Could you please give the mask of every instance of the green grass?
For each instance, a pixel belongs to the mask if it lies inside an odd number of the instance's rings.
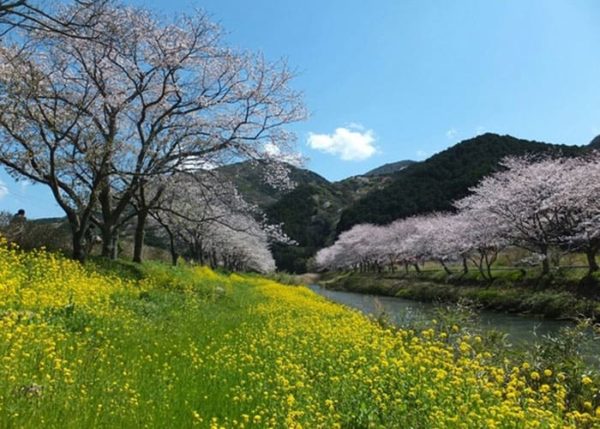
[[[227,284],[219,279],[213,280],[201,277],[185,267],[174,268],[160,264],[149,264],[139,267],[121,263],[103,263],[104,271],[130,278],[152,279],[153,287],[148,290],[124,291],[111,296],[110,316],[91,313],[77,307],[72,311],[48,311],[44,317],[53,332],[64,332],[68,335],[61,341],[56,341],[63,363],[82,362],[71,366],[70,372],[77,383],[70,384],[55,371],[56,379],[38,379],[32,384],[23,379],[1,394],[3,405],[0,410],[0,428],[39,427],[82,428],[87,427],[187,427],[193,422],[190,409],[202,409],[206,415],[217,416],[227,415],[228,402],[213,399],[226,398],[239,375],[222,367],[218,354],[210,355],[206,351],[238,346],[239,339],[229,336],[241,324],[248,321],[248,313],[259,298],[251,289],[239,288],[234,295],[226,292]],[[40,393],[26,393],[30,386],[42,386]],[[42,354],[41,349],[31,349],[31,353]],[[201,366],[195,366],[196,359],[203,361]],[[33,367],[24,372],[37,372]],[[222,287],[224,292],[214,293]]]
[[[538,273],[531,271],[524,273],[518,270],[496,270],[494,282],[490,282],[472,269],[467,275],[457,273],[450,276],[440,270],[430,269],[421,273],[400,271],[395,273],[360,273],[356,272],[336,273],[329,273],[323,276],[319,283],[329,288],[354,292],[398,297],[428,302],[458,302],[467,300],[482,308],[506,312],[533,314],[550,318],[567,319],[577,319],[585,316],[600,321],[600,288],[597,276],[590,279],[566,270],[562,273],[555,273],[551,276],[540,277]]]

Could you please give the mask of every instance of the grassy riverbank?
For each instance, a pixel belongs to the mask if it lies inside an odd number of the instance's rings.
[[[458,427],[592,427],[600,422],[597,376],[582,368],[544,361],[524,361],[506,358],[488,340],[461,330],[458,326],[437,325],[419,332],[386,328],[354,311],[329,302],[303,287],[286,286],[254,275],[219,274],[202,267],[170,267],[165,265],[95,264],[85,267],[47,253],[21,253],[0,248],[0,428],[42,427],[143,427],[272,428],[399,427],[431,428]]]
[[[600,283],[597,277],[585,278],[581,273],[569,271],[541,279],[536,272],[524,273],[513,269],[495,272],[496,277],[492,283],[473,272],[467,275],[457,274],[450,276],[440,270],[430,270],[419,273],[414,272],[380,273],[360,273],[356,272],[330,273],[322,276],[319,283],[331,289],[379,295],[393,296],[427,302],[453,302],[467,301],[478,307],[497,311],[536,315],[557,319],[573,319],[588,317],[596,321],[600,320]]]

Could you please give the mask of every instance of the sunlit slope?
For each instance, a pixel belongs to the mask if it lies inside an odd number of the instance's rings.
[[[439,328],[418,332],[388,329],[348,309],[321,299],[306,288],[286,286],[255,276],[221,275],[200,267],[171,267],[153,264],[141,267],[123,266],[112,274],[105,268],[83,268],[73,262],[44,253],[23,254],[0,247],[0,280],[2,299],[0,310],[0,427],[300,427],[310,428],[353,427],[590,427],[598,421],[593,395],[598,387],[586,376],[574,381],[550,368],[535,368],[534,364],[493,364],[493,350],[486,350],[485,341],[463,333],[456,327],[448,331]],[[566,386],[577,386],[578,391],[568,391]]]

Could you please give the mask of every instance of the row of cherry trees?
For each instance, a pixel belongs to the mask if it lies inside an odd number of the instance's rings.
[[[221,267],[233,271],[248,271],[270,272],[275,270],[275,262],[270,251],[270,245],[274,242],[282,242],[291,243],[282,231],[281,225],[269,224],[264,214],[257,208],[247,203],[232,185],[221,181],[219,176],[209,171],[182,172],[172,176],[168,180],[150,188],[155,191],[158,186],[165,194],[158,205],[148,204],[151,231],[169,245],[173,263],[176,263],[178,257],[183,256],[200,264]]]
[[[6,32],[0,44],[0,163],[15,177],[47,186],[65,213],[72,231],[73,258],[83,260],[86,256],[85,245],[91,227],[97,227],[102,239],[102,255],[115,258],[119,235],[129,223],[135,222],[135,260],[141,260],[144,235],[150,215],[169,196],[161,185],[180,172],[206,169],[241,160],[272,160],[275,155],[285,158],[292,152],[293,136],[285,130],[285,125],[305,118],[305,110],[299,93],[290,87],[292,74],[284,62],[269,62],[257,53],[234,51],[223,43],[220,29],[201,12],[164,19],[147,9],[128,7],[112,0],[41,3],[28,1],[0,2],[0,9]]]
[[[549,157],[542,159],[527,157],[505,159],[500,171],[485,178],[471,190],[470,195],[455,203],[456,213],[436,213],[399,220],[384,226],[366,224],[358,225],[342,234],[332,246],[321,250],[316,257],[316,263],[322,269],[337,269],[358,268],[364,270],[380,270],[386,265],[392,270],[400,264],[413,264],[418,271],[420,262],[437,261],[450,273],[449,263],[461,262],[464,270],[468,270],[468,261],[472,261],[479,269],[484,277],[492,278],[491,268],[501,250],[509,246],[516,246],[530,251],[540,261],[544,275],[550,271],[549,251],[554,250],[560,252],[583,252],[587,257],[590,273],[598,270],[596,256],[600,248],[600,154],[594,153],[586,157],[576,158]]]

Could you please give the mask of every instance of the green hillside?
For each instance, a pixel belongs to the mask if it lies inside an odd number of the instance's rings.
[[[371,170],[364,174],[364,176],[373,176],[386,175],[393,174],[402,170],[417,162],[410,160],[403,160],[398,162],[388,163],[381,166]]]
[[[298,244],[293,246],[287,245],[275,245],[272,250],[279,269],[292,272],[305,272],[307,262],[317,250],[333,242],[337,224],[344,209],[372,191],[383,188],[390,183],[391,177],[382,173],[370,176],[354,176],[338,182],[331,182],[311,171],[288,165],[291,180],[297,185],[292,191],[286,191],[275,188],[265,182],[262,166],[248,162],[243,162],[219,168],[217,171],[233,183],[244,198],[264,210],[272,223],[283,223],[284,232]]]
[[[274,222],[283,223],[284,232],[299,244],[295,246],[275,246],[273,253],[279,268],[293,272],[306,272],[306,261],[319,249],[330,243],[335,233],[335,227],[339,219],[340,212],[351,203],[349,194],[338,189],[334,185],[327,183],[320,186],[313,184],[301,184],[266,210],[268,217]]]
[[[280,200],[289,190],[281,189],[270,185],[265,179],[265,167],[261,164],[247,161],[219,167],[216,171],[226,179],[232,182],[243,196],[247,202],[254,204],[264,209]],[[309,170],[296,167],[291,165],[287,165],[290,179],[298,186],[311,184],[319,187],[328,185],[329,183],[325,178]]]
[[[568,155],[580,152],[581,148],[576,146],[556,145],[519,139],[513,137],[487,133],[460,143],[433,156],[425,161],[410,166],[396,174],[390,184],[382,189],[372,191],[344,210],[337,228],[338,233],[350,228],[355,224],[368,222],[379,224],[385,224],[396,219],[427,212],[451,210],[453,201],[467,195],[469,188],[497,168],[500,160],[509,155],[517,155],[558,152]]]

